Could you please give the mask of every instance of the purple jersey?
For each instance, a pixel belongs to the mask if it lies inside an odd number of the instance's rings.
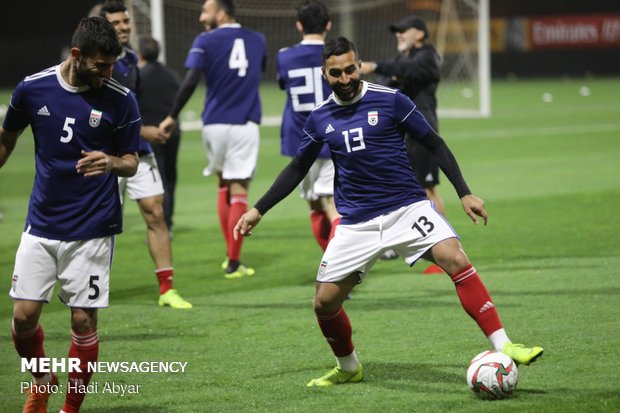
[[[92,239],[120,233],[122,229],[122,215],[116,175],[108,173],[100,176],[86,177],[76,172],[76,164],[81,157],[81,151],[99,151],[116,156],[137,152],[139,145],[140,116],[135,98],[129,91],[114,80],[105,80],[101,89],[91,89],[86,86],[78,88],[68,84],[61,78],[59,65],[25,78],[14,90],[3,127],[10,131],[18,131],[30,125],[35,139],[35,154],[36,174],[30,199],[25,232],[44,238],[67,241]]]
[[[305,40],[293,47],[281,49],[278,53],[276,63],[277,77],[280,88],[287,91],[287,98],[282,119],[281,132],[281,154],[287,156],[294,156],[303,137],[303,128],[306,118],[313,109],[330,95],[331,91],[328,83],[323,77],[321,73],[323,41],[313,41]],[[329,148],[325,145],[319,154],[318,158],[329,158]]]
[[[297,156],[303,157],[309,153],[316,153],[318,145],[328,144],[335,165],[334,196],[337,210],[342,215],[342,224],[353,224],[365,221],[426,198],[425,191],[418,182],[408,160],[403,137],[404,131],[417,138],[423,138],[429,133],[430,126],[409,98],[396,90],[363,81],[361,94],[349,102],[342,102],[333,94],[309,114],[304,127],[305,136],[300,145]]]
[[[187,69],[197,69],[203,71],[206,81],[207,93],[202,119],[204,124],[244,124],[250,121],[260,124],[261,116],[261,106],[259,94],[259,86],[263,69],[265,65],[265,39],[263,34],[246,29],[236,23],[221,25],[216,29],[202,33],[196,37],[188,54],[185,65]]]
[[[112,78],[128,89],[136,95],[140,86],[140,71],[138,65],[138,56],[133,50],[127,47],[123,47],[123,52],[114,64]],[[149,142],[140,136],[140,155],[151,153],[154,152]]]

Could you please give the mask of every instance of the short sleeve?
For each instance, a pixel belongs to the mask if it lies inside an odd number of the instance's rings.
[[[186,69],[204,69],[207,65],[207,58],[205,45],[206,41],[204,33],[196,37],[188,53],[185,64]]]
[[[140,136],[141,118],[136,100],[133,94],[128,94],[124,110],[119,120],[117,128],[115,132],[116,146],[118,149],[118,155],[138,152],[140,145]]]
[[[413,137],[420,139],[427,135],[431,127],[428,122],[417,108],[414,102],[407,96],[400,92],[396,92],[395,97],[395,103],[394,108],[395,118],[397,122],[407,133]]]
[[[10,131],[18,131],[27,127],[31,123],[23,101],[23,97],[25,85],[23,80],[12,93],[9,106],[3,125],[3,129]]]

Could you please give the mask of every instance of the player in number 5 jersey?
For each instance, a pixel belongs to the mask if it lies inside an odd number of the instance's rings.
[[[98,356],[97,309],[108,306],[109,276],[115,235],[122,231],[122,213],[116,176],[130,176],[136,173],[138,162],[140,116],[136,101],[130,91],[111,79],[112,67],[122,49],[112,25],[100,17],[81,19],[72,39],[70,55],[63,63],[27,77],[14,90],[4,124],[0,131],[0,167],[4,164],[11,153],[21,132],[30,124],[35,140],[35,179],[28,210],[26,224],[17,253],[10,294],[14,300],[13,315],[13,340],[19,356],[28,359],[46,357],[43,345],[44,334],[39,319],[43,304],[50,301],[56,280],[60,283],[59,299],[71,309],[72,340],[69,351],[69,358],[79,358],[81,372],[69,371],[69,381],[72,386],[87,385],[92,374],[87,371],[87,364],[96,361]],[[23,412],[45,412],[49,393],[39,390],[31,392]],[[61,411],[68,413],[78,412],[86,393],[73,391],[67,387],[65,402]],[[37,385],[58,384],[56,374],[33,371],[34,381]]]
[[[279,86],[287,91],[287,99],[282,119],[281,134],[281,155],[293,157],[296,153],[303,135],[300,133],[307,117],[315,106],[328,97],[331,91],[321,72],[323,47],[325,38],[331,27],[329,12],[324,4],[316,0],[308,0],[298,9],[296,26],[298,31],[303,33],[303,40],[294,46],[282,49],[278,52],[276,63]],[[308,201],[312,228],[315,238],[324,252],[340,220],[333,201],[333,190],[334,168],[327,145],[325,145],[300,186],[301,196]]]
[[[225,277],[230,279],[253,275],[255,271],[240,263],[242,240],[234,240],[231,233],[240,216],[247,211],[248,188],[256,167],[259,143],[259,125],[261,118],[261,105],[259,95],[259,85],[265,66],[265,39],[262,34],[243,28],[235,20],[235,8],[232,0],[205,0],[199,20],[207,30],[196,37],[186,59],[187,72],[175,99],[170,115],[159,125],[167,131],[171,131],[181,110],[195,89],[202,73],[206,81],[207,94],[202,115],[203,125],[202,135],[207,151],[209,166],[204,170],[204,175],[218,174],[218,212],[222,231],[227,247],[227,253],[222,267],[225,271]]]
[[[352,42],[343,37],[326,43],[323,52],[323,73],[334,93],[310,114],[304,128],[305,137],[294,159],[283,171],[266,194],[240,219],[235,228],[235,235],[249,235],[266,212],[292,191],[305,175],[324,144],[328,144],[335,167],[335,203],[342,218],[318,268],[314,308],[319,325],[337,359],[338,366],[323,376],[309,382],[307,386],[323,386],[362,381],[363,373],[352,342],[351,324],[342,304],[348,293],[363,280],[379,256],[387,249],[394,249],[412,266],[421,256],[439,265],[452,279],[463,308],[476,322],[496,350],[503,351],[520,364],[529,364],[543,354],[542,347],[527,348],[511,343],[500,320],[494,304],[479,276],[462,249],[458,236],[443,217],[435,211],[409,165],[403,138],[405,132],[425,145],[437,159],[442,170],[456,189],[466,213],[477,224],[479,216],[487,223],[487,214],[482,200],[471,193],[449,148],[430,126],[410,99],[397,90],[360,81],[360,61]]]

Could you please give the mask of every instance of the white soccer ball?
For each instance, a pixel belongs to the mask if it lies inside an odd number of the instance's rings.
[[[480,353],[473,358],[467,370],[467,382],[470,389],[479,397],[487,400],[504,399],[512,396],[516,389],[518,381],[518,370],[516,365],[512,359],[504,353],[492,350]]]

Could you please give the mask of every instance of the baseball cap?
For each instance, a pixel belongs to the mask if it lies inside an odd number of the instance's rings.
[[[401,33],[411,28],[415,28],[425,33],[425,37],[428,37],[428,30],[426,24],[423,19],[417,16],[409,16],[394,24],[390,25],[390,31],[394,33]]]

